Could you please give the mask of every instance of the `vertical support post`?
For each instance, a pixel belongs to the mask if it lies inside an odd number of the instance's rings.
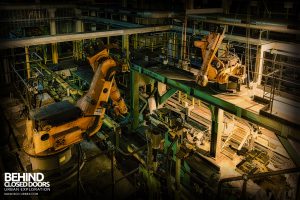
[[[43,45],[43,52],[44,64],[47,64],[47,59],[48,61],[47,54],[47,45]]]
[[[48,10],[50,21],[50,33],[51,35],[55,35],[56,33],[56,26],[55,17],[55,13],[56,9],[54,8],[49,8]]]
[[[75,14],[77,19],[76,20],[75,29],[77,30],[74,30],[78,33],[79,32],[83,32],[83,23],[81,19],[81,10],[76,8],[75,10]]]
[[[181,41],[180,45],[181,43],[180,50],[180,60],[184,59],[183,58],[183,47],[184,33],[184,29],[185,31],[184,26],[184,22],[183,24],[181,34]]]
[[[116,127],[118,128],[114,129],[115,140],[115,144],[114,144],[116,149],[119,149],[120,140],[121,128],[120,127]]]
[[[80,33],[84,31],[83,23],[81,19],[81,10],[76,8],[75,10],[75,14],[77,19],[75,25],[75,31],[76,33]],[[82,41],[78,40],[80,41],[74,41],[73,44],[73,50],[76,60],[82,59]],[[97,13],[90,13],[94,15]]]
[[[175,162],[175,200],[179,200],[180,198],[180,181],[181,165],[181,159],[180,159],[175,156],[176,161]],[[177,138],[179,139],[176,142],[176,147],[177,151],[175,152],[179,152],[180,150],[180,146],[181,138]]]
[[[130,93],[131,107],[132,124],[131,128],[134,130],[138,127],[139,123],[139,85],[138,87],[139,79],[139,74],[133,70],[131,70],[130,73],[130,81],[131,95]]]
[[[56,35],[56,28],[55,13],[56,9],[55,8],[52,8],[48,9],[48,10],[50,21],[50,34],[52,35]],[[51,46],[52,56],[52,60],[53,64],[57,64],[58,62],[58,58],[57,43],[52,43]]]
[[[186,32],[187,28],[187,16],[185,16],[184,28],[184,32],[183,35],[184,33],[183,38],[183,48],[182,46],[183,50],[183,58],[181,59],[186,60],[187,58],[187,44],[186,40],[187,36]]]
[[[260,47],[257,48],[256,59],[256,66],[255,71],[256,73],[254,77],[254,81],[256,81],[259,86],[261,83],[262,78],[262,74],[261,74],[263,70],[263,55],[262,48]]]
[[[222,0],[222,6],[224,15],[225,14],[229,14],[229,12],[231,5],[231,1],[226,0]],[[228,32],[228,25],[224,25],[225,32]]]
[[[222,0],[222,6],[224,15],[225,14],[229,14],[230,7],[231,5],[231,1],[226,0]]]
[[[201,100],[198,99],[197,102],[198,106],[201,107]]]
[[[147,146],[148,150],[147,151],[147,164],[148,170],[152,170],[151,171],[154,169],[153,156],[153,152],[151,139]],[[147,129],[146,133],[146,137],[148,138],[152,137],[149,135],[151,134],[149,129],[148,131]]]
[[[4,74],[5,84],[10,84],[11,82],[11,74],[9,64],[9,62],[7,58],[3,58]]]
[[[188,175],[187,171],[188,172],[190,172],[190,167],[186,161],[183,161],[183,166],[184,168],[187,172],[186,171],[183,178],[183,182],[188,185],[189,183],[190,185],[190,175]]]
[[[224,127],[223,123],[224,111],[215,106],[211,105],[210,106],[212,123],[211,126],[211,137],[210,152],[210,156],[217,158],[217,153],[220,152],[219,147],[220,149],[221,139],[221,135]]]
[[[300,175],[298,174],[297,184],[296,193],[296,200],[300,200]]]
[[[26,125],[25,123],[26,127],[26,136],[28,141],[31,141],[33,137],[33,128],[34,130],[33,125],[33,121],[31,120],[26,119]]]
[[[256,63],[257,69],[254,71],[258,71],[257,80],[257,85],[260,85],[262,80],[263,69],[264,57],[264,52],[268,50],[273,48],[275,43],[267,43],[269,44],[264,44],[260,46],[260,50],[257,53],[256,57],[260,59],[256,61]]]
[[[78,59],[77,51],[78,53],[77,48],[77,41],[73,41],[72,44],[73,42],[73,56],[75,60],[79,60]]]
[[[110,44],[110,36],[107,36],[107,44]],[[106,29],[109,30],[110,30],[110,25],[107,25]],[[110,52],[109,48],[108,50],[108,54]]]
[[[181,93],[183,92],[179,91],[178,92],[178,101],[180,104],[181,100]]]
[[[194,7],[194,0],[188,0],[186,3],[187,10],[188,9],[193,9]]]
[[[52,54],[52,60],[53,64],[57,64],[58,62],[58,54],[57,47],[57,43],[53,43],[51,44]]]
[[[122,0],[122,6],[123,8],[127,8],[127,0]],[[122,15],[122,21],[127,21],[127,15]]]
[[[122,38],[122,49],[125,49],[126,57],[127,60],[129,60],[129,35],[123,35]]]
[[[115,199],[115,180],[114,165],[115,155],[115,151],[116,150],[112,149],[111,154],[111,173],[112,189],[112,194],[111,198],[112,197],[111,199]]]
[[[25,48],[26,65],[27,77],[29,79],[31,77],[30,72],[31,71],[30,66],[30,61],[29,52],[29,48],[27,45]]]
[[[91,31],[96,31],[97,27],[96,29],[96,23],[91,23]],[[92,10],[90,14],[91,17],[96,17],[96,11],[94,10]]]
[[[138,45],[138,35],[136,33],[134,36],[134,49],[137,49]]]
[[[173,55],[172,56],[174,61],[175,59],[177,56],[176,57],[177,53],[177,48],[176,44],[177,46],[176,41],[176,33],[173,33]]]

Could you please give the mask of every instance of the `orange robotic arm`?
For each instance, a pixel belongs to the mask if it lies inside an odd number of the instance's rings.
[[[222,33],[211,33],[204,38],[200,41],[195,41],[193,46],[200,48],[202,53],[202,62],[203,60],[202,66],[198,73],[196,77],[196,81],[199,85],[204,86],[208,85],[208,81],[212,81],[221,84],[225,84],[231,82],[235,82],[233,83],[239,84],[243,82],[245,78],[245,67],[240,62],[239,58],[235,54],[233,55],[228,52],[221,57],[217,57],[216,54],[224,38],[225,28]],[[239,86],[235,86],[232,83],[232,87],[240,88]]]
[[[105,49],[88,59],[91,66],[93,68],[94,74],[90,87],[87,93],[74,105],[64,101],[48,105],[37,110],[32,115],[33,121],[35,121],[37,125],[33,126],[31,130],[27,130],[27,142],[29,146],[27,150],[32,154],[37,155],[42,155],[46,153],[59,151],[75,143],[77,143],[83,140],[84,136],[91,136],[98,132],[102,125],[109,97],[112,99],[114,108],[117,115],[127,113],[127,108],[123,98],[121,96],[116,83],[114,76],[116,74],[117,64],[115,60],[109,57],[108,50]],[[66,116],[71,113],[71,117]]]
[[[203,60],[202,66],[196,78],[198,84],[202,86],[206,86],[207,85],[209,80],[213,80],[216,78],[217,74],[217,70],[213,67],[211,65],[212,61],[215,60],[222,64],[222,63],[216,56],[217,51],[224,37],[224,29],[222,34],[218,33],[211,33],[202,40],[200,41],[195,41],[194,44],[195,47],[201,48],[202,56],[202,62]]]

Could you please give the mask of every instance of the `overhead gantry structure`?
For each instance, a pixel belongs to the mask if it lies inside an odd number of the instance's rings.
[[[131,110],[133,121],[132,127],[137,128],[139,121],[139,111],[138,107],[139,103],[138,90],[138,84],[136,84],[139,80],[140,75],[144,75],[169,86],[171,89],[167,92],[161,98],[165,100],[172,96],[177,90],[203,101],[211,105],[210,109],[212,114],[211,139],[210,155],[214,157],[216,154],[217,146],[220,145],[220,139],[221,133],[218,133],[218,125],[221,123],[219,119],[219,112],[225,111],[253,123],[272,131],[276,134],[296,165],[300,167],[300,157],[298,153],[290,143],[288,139],[300,140],[300,125],[298,124],[276,116],[267,116],[262,114],[261,109],[266,105],[257,103],[251,97],[240,97],[233,99],[229,99],[225,96],[221,94],[215,94],[215,93],[197,85],[195,81],[181,81],[170,78],[163,71],[156,67],[151,68],[146,68],[136,64],[132,64],[130,76],[131,78]],[[179,69],[173,69],[172,72],[180,76],[184,73]],[[193,80],[193,77],[187,77],[187,79]]]

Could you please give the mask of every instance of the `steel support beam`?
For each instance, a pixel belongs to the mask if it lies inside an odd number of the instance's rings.
[[[196,85],[192,87],[185,83],[170,79],[167,77],[145,68],[135,64],[132,64],[131,71],[135,71],[144,74],[173,88],[183,92],[189,95],[197,98],[201,100],[217,107],[229,113],[233,114],[242,118],[272,131],[276,134],[280,136],[285,129],[286,129],[286,125],[282,123],[275,119],[270,118],[263,116],[258,113],[240,107],[232,103],[226,101],[213,95],[197,86]],[[299,125],[293,123],[293,126],[290,126],[286,137],[295,138],[300,138],[300,130]]]
[[[76,33],[79,33],[84,32],[83,21],[81,19],[81,14],[82,14],[81,10],[76,8],[75,11],[76,18],[77,18],[75,22],[75,29]]]
[[[138,84],[139,80],[139,73],[138,73],[135,71],[131,70],[130,73],[130,89],[131,87],[130,94],[130,100],[131,118],[132,119],[131,128],[134,130],[138,127],[139,123],[139,88]]]
[[[92,18],[96,18],[96,11],[94,10],[93,9],[90,13],[90,15]],[[91,31],[96,31],[97,27],[96,28],[96,23],[91,23]]]
[[[126,59],[128,62],[129,58],[129,35],[123,35],[122,38],[122,49],[125,50],[126,55]]]
[[[51,43],[52,58],[52,60],[53,64],[57,64],[58,62],[58,44],[57,43],[53,43],[52,45]]]
[[[134,41],[133,39],[134,43],[133,41],[134,45],[134,49],[137,49],[138,47],[138,36],[136,33],[134,36]]]
[[[0,44],[0,49],[16,48],[20,47],[36,45],[55,43],[62,42],[81,40],[88,39],[92,39],[105,37],[112,36],[118,36],[143,33],[156,32],[168,31],[172,30],[170,25],[166,25],[164,26],[159,26],[151,27],[126,29],[118,30],[105,31],[101,31],[86,33],[79,33],[67,34],[51,36],[44,36],[31,38],[27,38],[8,40],[0,40],[1,46]]]
[[[29,79],[31,76],[30,60],[29,51],[29,47],[25,47],[25,52],[26,64],[27,78]]]
[[[221,144],[221,136],[223,129],[223,121],[224,111],[215,106],[212,105],[208,108],[210,108],[211,114],[211,135],[210,152],[210,156],[214,157],[216,158],[219,151],[219,148]]]
[[[50,33],[52,36],[56,35],[56,24],[55,15],[56,9],[54,8],[50,8],[49,10],[48,8],[48,12],[50,19]],[[53,64],[57,64],[58,62],[58,48],[57,50],[58,46],[57,43],[52,43],[51,46],[52,56],[52,60]]]
[[[159,98],[159,104],[162,104],[166,101],[173,95],[177,92],[177,90],[173,88],[170,89],[164,94]]]
[[[180,200],[180,194],[181,186],[180,182],[181,168],[181,159],[179,159],[179,158],[175,156],[175,185],[175,197],[174,199],[176,200]],[[176,142],[177,151],[176,152],[177,154],[180,150],[181,140],[180,137]]]

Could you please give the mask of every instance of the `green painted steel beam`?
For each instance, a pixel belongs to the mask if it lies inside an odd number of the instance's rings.
[[[162,104],[166,101],[173,95],[177,92],[177,89],[172,88],[170,89],[163,95],[159,98],[159,104]]]
[[[167,77],[151,70],[152,69],[145,68],[133,63],[131,67],[131,71],[135,71],[143,74],[163,83],[164,83],[173,88],[181,91],[189,95],[222,109],[227,112],[233,114],[242,118],[274,132],[278,135],[282,135],[286,137],[289,137],[293,139],[300,139],[300,127],[288,127],[284,124],[274,119],[270,118],[240,107],[236,105],[214,96],[205,91],[200,88],[190,86],[184,83],[174,80],[170,79]]]

